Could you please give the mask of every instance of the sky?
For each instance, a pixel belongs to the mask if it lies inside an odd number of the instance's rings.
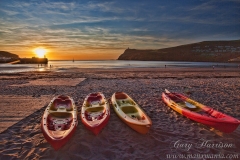
[[[46,57],[50,59],[59,59],[92,60],[115,59],[128,48],[135,49],[159,49],[203,41],[216,40],[235,40],[240,39],[240,0],[98,0],[94,1],[90,0],[59,0],[0,0],[0,50],[17,54],[21,57],[31,57],[35,56],[34,49],[40,47],[47,49]]]

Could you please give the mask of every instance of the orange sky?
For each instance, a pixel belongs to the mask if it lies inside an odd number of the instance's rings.
[[[74,59],[75,60],[103,60],[110,59],[108,60],[117,59],[124,51],[124,49],[110,49],[112,50],[104,49],[86,49],[79,51],[68,51],[70,52],[64,51],[60,51],[51,49],[44,48],[48,50],[45,56],[50,60],[70,60]],[[28,51],[9,51],[12,53],[19,55],[20,58],[28,57],[27,58],[33,57],[37,57],[37,56],[34,52],[34,47],[32,50]]]

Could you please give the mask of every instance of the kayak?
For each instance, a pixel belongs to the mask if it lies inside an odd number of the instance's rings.
[[[80,115],[82,123],[86,126],[85,127],[91,131],[96,135],[98,135],[101,130],[106,126],[109,120],[110,116],[110,110],[109,105],[107,100],[103,94],[99,92],[95,93],[88,94],[84,101],[81,111],[81,115]]]
[[[193,100],[179,93],[172,93],[169,91],[165,89],[165,92],[162,93],[162,98],[164,102],[165,103],[171,108],[174,110],[190,119],[203,124],[214,128],[226,133],[230,133],[234,131],[238,126],[240,123],[240,121],[230,116],[220,112]]]
[[[147,115],[132,98],[127,95],[126,93],[122,92],[117,92],[112,95],[111,100],[113,107],[116,113],[122,121],[134,130],[142,134],[146,134],[149,130],[152,125],[152,121],[151,120]]]
[[[60,149],[63,145],[67,143],[67,142],[73,135],[75,131],[78,124],[77,115],[77,108],[72,98],[68,96],[61,95],[61,96],[54,97],[46,108],[43,115],[41,122],[41,128],[44,136],[46,140],[50,143],[52,147],[56,150]]]

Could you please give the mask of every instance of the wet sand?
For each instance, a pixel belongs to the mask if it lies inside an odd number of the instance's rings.
[[[239,153],[240,143],[240,126],[233,133],[227,134],[221,132],[190,120],[170,109],[161,101],[161,93],[166,88],[172,91],[188,94],[191,98],[234,117],[240,120],[240,69],[220,69],[188,68],[171,68],[167,69],[149,68],[139,68],[137,69],[73,69],[56,72],[32,72],[8,74],[0,74],[0,93],[1,97],[31,97],[40,100],[43,96],[45,102],[36,109],[34,109],[24,115],[21,120],[14,121],[8,128],[0,133],[0,159],[127,159],[167,159],[168,154],[172,155],[185,154],[212,154],[235,155]],[[84,127],[80,120],[75,133],[70,141],[58,151],[54,151],[44,138],[40,128],[40,121],[47,103],[55,96],[61,94],[66,94],[73,97],[80,112],[83,101],[86,95],[90,93],[102,91],[106,97],[110,98],[114,92],[121,91],[125,92],[129,95],[139,104],[152,120],[153,124],[148,134],[142,135],[136,132],[123,123],[117,116],[112,108],[109,122],[105,128],[96,136]],[[43,80],[49,78],[59,79],[68,78],[74,79],[79,78],[87,78],[72,86],[67,84],[63,85],[56,84],[54,85],[34,85],[29,81]],[[197,147],[196,144],[201,144],[206,141],[213,144],[222,143],[232,144],[230,148],[203,147]],[[16,111],[13,115],[21,111],[15,101],[7,101],[8,108],[4,105],[4,110],[10,109]],[[189,144],[189,149],[179,147],[179,143]],[[4,120],[3,115],[0,121],[2,125]],[[23,100],[21,104],[28,104]]]

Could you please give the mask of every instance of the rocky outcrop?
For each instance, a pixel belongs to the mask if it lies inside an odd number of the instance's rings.
[[[153,61],[184,61],[205,62],[227,62],[232,59],[234,59],[238,57],[240,57],[240,40],[235,40],[231,41],[207,41],[196,43],[178,46],[176,47],[167,48],[154,50],[144,50],[130,49],[126,49],[124,53],[123,54],[119,56],[118,60],[132,60]]]
[[[6,63],[18,60],[19,58],[19,56],[15,54],[8,52],[4,51],[0,51],[0,63]]]
[[[8,52],[4,51],[0,51],[0,58],[4,57],[8,58],[6,57],[11,58],[19,58],[19,56],[15,54]]]

